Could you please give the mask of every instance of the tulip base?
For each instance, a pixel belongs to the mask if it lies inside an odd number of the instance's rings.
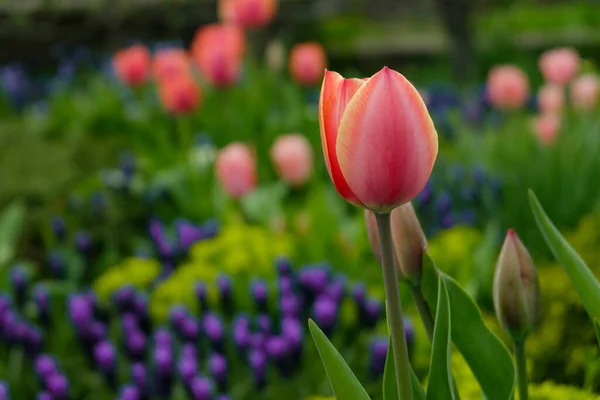
[[[412,392],[410,370],[410,365],[404,327],[397,272],[395,264],[395,255],[392,240],[390,213],[376,213],[376,217],[379,236],[379,240],[386,298],[388,322],[392,341],[392,351],[395,367],[399,400],[413,400]]]
[[[520,400],[528,400],[528,383],[526,363],[525,346],[525,339],[515,340],[514,343],[515,356],[516,360],[518,385],[519,397]]]

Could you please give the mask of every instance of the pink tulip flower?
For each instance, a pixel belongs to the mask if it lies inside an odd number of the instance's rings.
[[[404,76],[386,67],[368,79],[345,79],[337,72],[325,71],[319,105],[319,119],[322,144],[326,165],[333,183],[341,196],[352,204],[378,212],[386,212],[411,200],[422,190],[430,176],[438,151],[438,140],[436,131],[425,105],[418,92]]]
[[[155,53],[153,61],[153,72],[156,79],[161,80],[174,76],[181,75],[188,75],[191,73],[189,56],[184,50],[175,48],[170,48],[166,49],[161,49]]]
[[[270,154],[272,161],[279,176],[285,181],[294,186],[302,186],[308,181],[312,174],[313,168],[313,151],[311,146],[306,137],[300,134],[287,134],[279,137],[272,146]]]
[[[553,84],[546,84],[539,89],[538,94],[538,106],[541,113],[545,114],[549,113],[553,114],[557,114],[561,112],[564,106],[565,98],[564,91],[564,87]]]
[[[577,74],[579,72],[581,61],[579,54],[572,48],[557,48],[545,52],[540,56],[538,64],[541,72],[545,80],[556,85],[565,85],[571,81]]]
[[[292,77],[299,84],[305,86],[311,86],[316,84],[322,79],[327,63],[327,58],[324,49],[321,44],[314,42],[298,44],[292,49],[290,55],[289,66]]]
[[[526,74],[516,66],[512,65],[503,65],[493,68],[489,73],[487,83],[487,94],[490,101],[494,106],[500,109],[517,109],[523,106],[529,97],[529,82]]]
[[[239,142],[234,142],[221,149],[217,155],[215,166],[217,178],[226,193],[233,198],[237,199],[242,197],[253,190],[257,184],[256,167],[256,161],[255,156],[250,148],[246,145]]]
[[[597,75],[593,74],[585,74],[575,79],[572,84],[570,90],[570,96],[573,107],[579,110],[589,111],[594,109],[598,103],[600,92],[600,81]]]
[[[151,71],[151,58],[149,50],[144,46],[140,45],[137,45],[121,50],[114,55],[112,61],[113,69],[117,78],[123,83],[130,86],[137,86],[146,82],[150,75]]]
[[[548,146],[552,145],[556,140],[560,130],[561,122],[560,116],[556,114],[549,113],[539,115],[534,119],[533,128],[536,135],[540,141],[543,145]]]
[[[201,92],[196,82],[190,74],[182,74],[165,78],[159,81],[159,91],[161,102],[166,110],[173,114],[186,114],[192,112],[199,106],[201,99]]]
[[[219,0],[219,16],[223,22],[237,25],[244,28],[260,28],[268,25],[274,18],[277,12],[278,4],[278,0]]]

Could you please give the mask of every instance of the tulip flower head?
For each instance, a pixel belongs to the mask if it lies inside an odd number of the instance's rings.
[[[398,271],[399,276],[409,280],[416,284],[421,275],[423,251],[427,246],[426,238],[417,216],[411,203],[407,203],[395,209],[391,213],[391,221],[392,237],[395,252]],[[375,215],[370,210],[365,210],[365,218],[369,240],[374,253],[381,264],[381,256],[379,244],[379,237]]]
[[[306,137],[300,134],[287,134],[279,137],[274,143],[270,153],[272,161],[279,176],[285,181],[294,186],[302,186],[308,181],[312,174],[313,168],[313,151],[311,146]]]
[[[314,42],[296,44],[291,51],[290,55],[289,66],[291,75],[296,82],[304,86],[311,86],[316,84],[323,76],[324,71],[327,66],[327,59],[324,48],[321,44]]]
[[[112,64],[116,77],[123,83],[130,86],[136,86],[142,84],[149,78],[151,71],[151,58],[149,50],[145,46],[137,45],[118,51],[113,57]]]
[[[219,0],[219,15],[223,22],[234,24],[244,28],[260,28],[267,25],[272,21],[276,14],[278,6],[278,0]]]
[[[386,67],[368,79],[345,79],[337,72],[325,71],[319,105],[319,119],[323,151],[328,172],[339,194],[351,204],[379,212],[385,212],[410,201],[423,189],[431,173],[438,149],[438,142],[436,130],[419,93],[406,78],[397,72]]]
[[[241,69],[242,59],[244,54],[245,42],[243,31],[238,27],[233,25],[215,24],[202,27],[198,30],[194,38],[191,49],[191,54],[203,77],[212,85],[221,87],[231,85],[238,81],[241,73]]]
[[[516,66],[512,65],[503,65],[493,68],[489,73],[487,83],[487,95],[491,103],[496,107],[500,109],[517,109],[523,106],[529,97],[529,82],[526,74]]]
[[[555,142],[558,135],[560,131],[561,123],[561,119],[559,115],[551,113],[545,113],[547,114],[542,114],[534,118],[533,125],[534,132],[542,144],[546,146],[550,146]]]
[[[571,81],[576,75],[580,69],[581,59],[577,51],[572,48],[558,48],[547,51],[540,56],[538,64],[541,72],[545,80],[556,85],[565,85]]]
[[[495,270],[493,288],[493,297],[496,314],[500,323],[509,334],[516,340],[523,340],[527,334],[531,331],[539,316],[540,310],[540,288],[536,270],[527,250],[514,230],[509,230],[502,248]]]
[[[251,148],[241,143],[232,143],[225,147],[218,153],[216,161],[216,174],[218,179],[226,193],[233,198],[240,198],[251,191],[255,188],[257,179],[256,174],[256,160]]]
[[[570,97],[574,108],[580,110],[588,111],[594,109],[598,103],[600,95],[600,80],[596,74],[585,74],[575,79],[570,88]]]
[[[541,113],[548,113],[557,114],[561,112],[564,106],[565,99],[563,87],[557,85],[551,84],[547,84],[542,86],[538,92],[538,106]]]
[[[201,94],[197,84],[191,75],[187,74],[175,75],[159,81],[159,90],[161,102],[167,111],[175,115],[186,114],[194,111],[201,101]]]
[[[162,49],[156,52],[153,59],[153,72],[156,79],[160,81],[161,80],[181,75],[190,75],[190,60],[188,55],[183,49],[173,48],[168,48],[166,49]]]

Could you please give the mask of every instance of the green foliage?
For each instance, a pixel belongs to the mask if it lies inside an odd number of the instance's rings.
[[[93,284],[94,291],[101,300],[107,301],[118,289],[129,285],[137,289],[147,289],[149,286],[159,274],[160,270],[160,264],[157,260],[141,258],[128,258],[118,265],[107,269]]]
[[[392,342],[390,337],[388,345],[388,352],[386,358],[383,381],[383,400],[396,400],[398,395],[395,374],[395,368],[392,351]],[[426,400],[426,394],[421,383],[415,373],[413,368],[411,366],[411,385],[414,400]]]
[[[14,202],[3,209],[0,215],[0,270],[15,256],[16,245],[21,233],[26,210],[23,204],[19,202]]]

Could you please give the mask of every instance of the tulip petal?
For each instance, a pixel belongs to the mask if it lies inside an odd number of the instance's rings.
[[[345,79],[338,73],[330,71],[326,71],[321,92],[321,96],[319,106],[319,118],[322,146],[327,168],[331,178],[337,190],[344,199],[357,206],[362,206],[346,182],[339,166],[336,153],[336,144],[338,128],[340,121],[346,106],[352,97],[365,81],[358,79]]]
[[[361,86],[349,102],[340,122],[336,144],[337,159],[345,180],[360,202],[368,208],[378,211],[387,211],[412,199],[422,190],[430,175],[438,150],[437,134],[432,121],[418,91],[400,74],[386,67],[376,74]]]

